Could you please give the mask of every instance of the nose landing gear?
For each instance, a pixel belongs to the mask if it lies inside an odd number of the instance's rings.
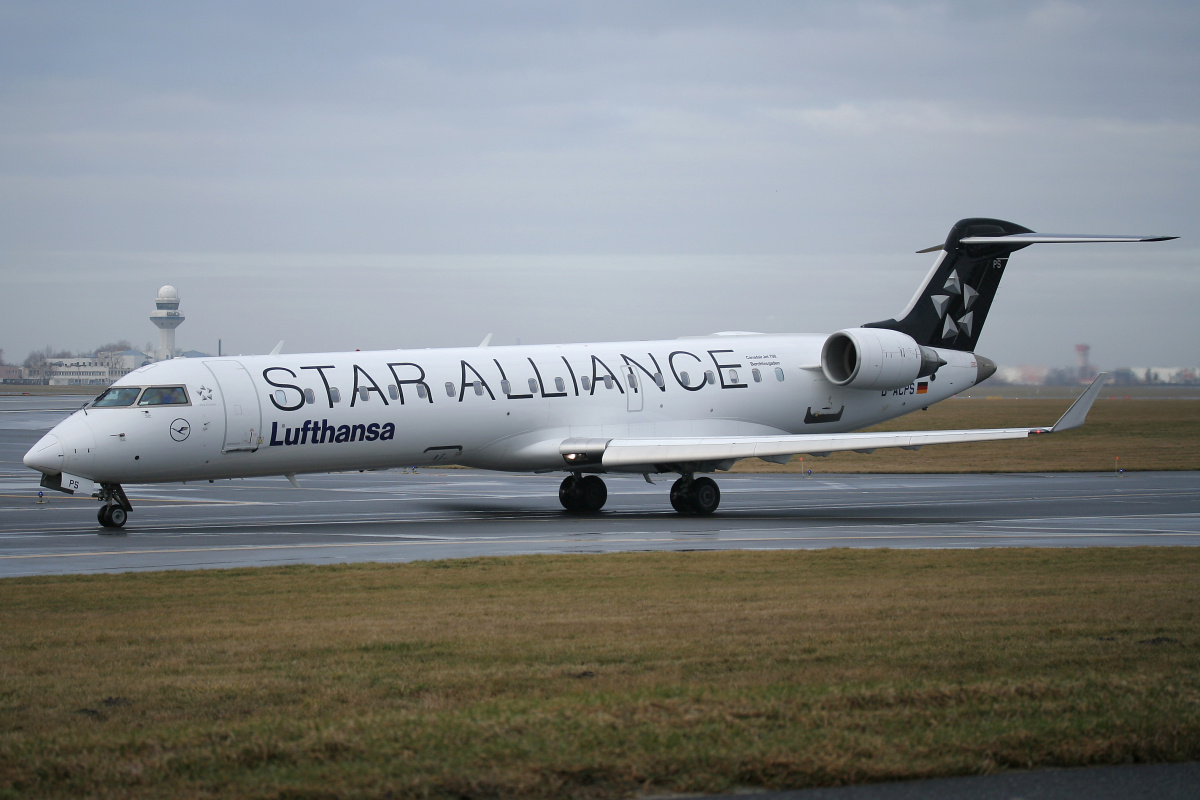
[[[96,496],[104,504],[98,511],[97,518],[99,523],[106,528],[123,528],[127,521],[128,513],[132,511],[132,505],[119,484],[100,484],[100,489]]]

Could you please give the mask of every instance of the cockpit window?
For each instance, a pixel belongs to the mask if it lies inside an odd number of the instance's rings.
[[[114,387],[106,390],[92,403],[92,407],[120,407],[133,405],[141,391],[140,387]]]
[[[167,387],[152,387],[145,389],[138,403],[139,406],[160,405],[185,405],[189,402],[185,388],[181,386],[171,386]]]

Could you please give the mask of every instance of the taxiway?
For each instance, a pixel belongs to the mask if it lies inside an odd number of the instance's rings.
[[[97,525],[95,500],[49,492],[39,499],[37,476],[20,462],[26,449],[77,404],[57,398],[6,398],[0,405],[0,576],[372,561],[401,561],[540,553],[603,553],[620,551],[853,547],[923,548],[1200,545],[1200,473],[892,475],[718,475],[723,494],[720,511],[712,517],[683,517],[670,510],[667,476],[652,486],[637,476],[608,476],[610,502],[599,516],[565,514],[556,497],[561,476],[494,473],[466,470],[359,472],[299,477],[299,490],[282,478],[126,487],[135,509],[125,530],[115,535]]]

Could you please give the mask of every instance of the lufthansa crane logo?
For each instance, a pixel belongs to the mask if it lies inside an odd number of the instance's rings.
[[[181,442],[187,439],[190,434],[191,428],[187,420],[181,418],[177,418],[171,423],[170,428],[171,438],[177,442]]]

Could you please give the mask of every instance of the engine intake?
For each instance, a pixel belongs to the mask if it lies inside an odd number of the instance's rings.
[[[859,389],[897,389],[908,385],[918,378],[931,375],[945,363],[933,349],[919,345],[913,338],[903,333],[887,329],[859,328],[842,330],[830,335],[823,345],[821,357],[821,367],[826,378],[836,385]]]

